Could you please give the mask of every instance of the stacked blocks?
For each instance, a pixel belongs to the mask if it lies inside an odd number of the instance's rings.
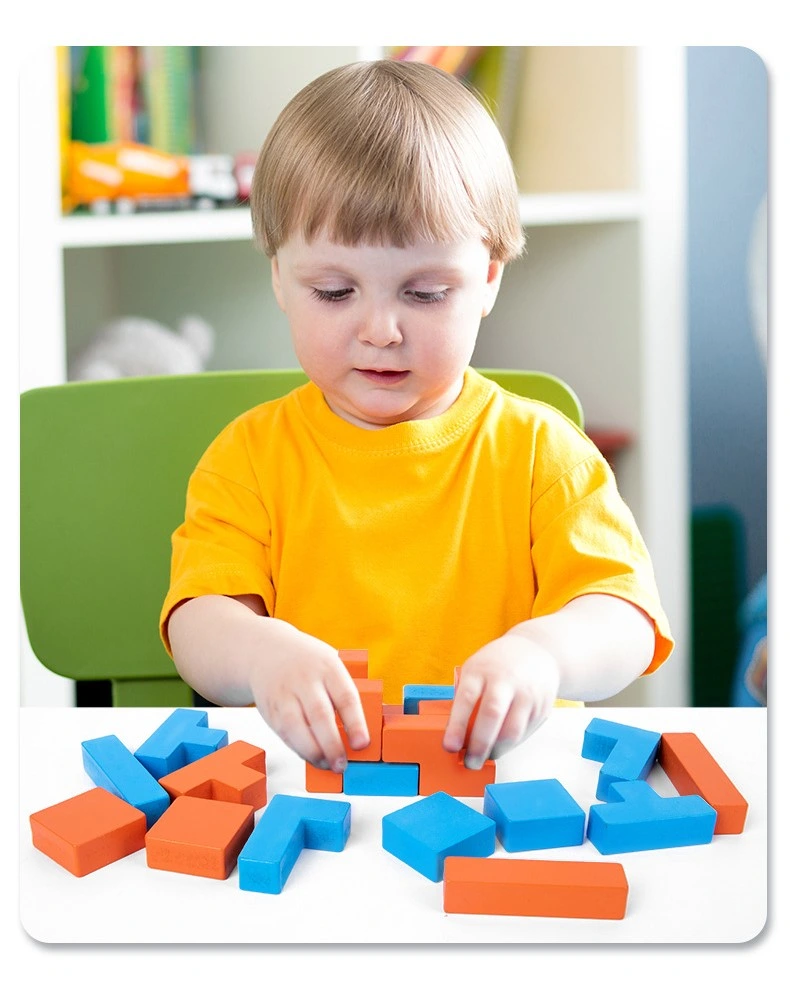
[[[748,806],[747,802],[698,737],[692,733],[663,733],[659,753],[659,762],[674,786],[681,795],[698,794],[716,810],[717,817],[714,834],[740,834],[744,828]]]
[[[265,750],[243,741],[236,741],[204,756],[159,779],[161,785],[173,799],[179,796],[190,796],[249,805],[256,809],[265,805],[267,800],[267,782],[265,764]]]
[[[243,890],[272,894],[280,894],[301,852],[304,848],[339,852],[343,850],[350,834],[350,804],[337,801],[276,794],[266,808],[238,857],[239,887]]]
[[[370,745],[358,751],[351,750],[339,717],[338,723],[348,761],[345,773],[339,774],[305,763],[305,787],[308,792],[384,795],[429,795],[442,791],[454,796],[483,797],[487,785],[496,781],[496,767],[493,760],[487,760],[479,770],[468,769],[464,763],[465,751],[447,752],[442,743],[451,709],[454,686],[407,684],[404,688],[402,705],[383,705],[383,681],[366,679],[368,662],[366,650],[341,649],[338,653],[359,691],[370,737]],[[411,791],[415,769],[418,777],[416,791]],[[363,770],[355,766],[362,761],[371,766]],[[467,731],[467,736],[474,720],[475,709]],[[408,765],[410,768],[393,768],[392,765]]]
[[[590,806],[587,836],[601,854],[621,853],[708,843],[712,840],[717,812],[698,795],[662,797],[645,781],[612,782],[608,789],[609,803]]]
[[[586,729],[583,740],[582,757],[602,762],[596,793],[598,799],[608,801],[609,788],[613,782],[642,780],[646,777],[655,762],[661,737],[659,733],[593,717]]]
[[[105,788],[97,787],[32,814],[30,820],[33,845],[75,876],[81,877],[131,854],[143,848],[147,821],[144,813]]]
[[[185,795],[175,799],[170,807],[146,834],[145,839],[147,865],[151,868],[218,879],[227,879],[234,868],[241,848],[252,832],[254,823],[254,808],[250,805],[234,802],[202,798]]]
[[[494,853],[496,844],[495,822],[441,790],[382,817],[382,844],[383,848],[430,880],[438,882],[443,878],[445,859],[449,857],[486,857]]]
[[[610,919],[621,919],[625,917],[628,894],[628,884],[622,864],[606,862],[564,861],[463,857],[451,856],[446,859],[444,871],[444,912],[459,913]]]
[[[513,852],[579,845],[584,841],[586,814],[557,779],[547,779],[495,784],[486,787],[483,805],[484,814],[495,821],[498,839],[506,851]]]
[[[157,779],[226,745],[228,741],[227,731],[208,728],[207,723],[208,716],[206,711],[178,707],[135,752],[135,756],[153,776]]]
[[[167,792],[127,747],[114,734],[81,742],[84,770],[98,787],[104,788],[144,813],[146,817],[146,824],[149,829],[161,816],[170,805],[170,797]]]

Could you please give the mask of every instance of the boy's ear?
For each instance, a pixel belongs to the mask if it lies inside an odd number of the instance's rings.
[[[284,311],[285,309],[282,295],[278,259],[276,255],[271,258],[271,272],[273,291],[279,307]]]
[[[504,263],[501,261],[491,260],[489,263],[483,304],[482,317],[486,317],[492,310],[498,294],[504,270]]]

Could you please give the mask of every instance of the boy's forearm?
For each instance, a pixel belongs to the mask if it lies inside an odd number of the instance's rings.
[[[606,699],[619,692],[641,675],[651,661],[655,644],[655,632],[652,622],[639,608],[620,598],[603,594],[590,594],[575,599],[556,613],[522,622],[507,632],[526,638],[553,655],[557,662],[560,673],[559,699],[593,701]]]
[[[253,703],[250,681],[255,662],[265,657],[268,648],[295,631],[292,626],[278,619],[262,617],[250,606],[232,597],[212,595],[192,599],[182,604],[171,614],[168,624],[168,633],[175,665],[183,679],[206,699],[219,705],[232,706],[245,706]]]

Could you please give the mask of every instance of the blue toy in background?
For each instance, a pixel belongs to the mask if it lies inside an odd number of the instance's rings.
[[[733,675],[732,694],[732,706],[767,707],[767,574],[755,586],[744,601],[738,613],[738,623],[741,639],[738,657]]]

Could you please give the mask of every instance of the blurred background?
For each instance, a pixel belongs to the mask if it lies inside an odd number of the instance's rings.
[[[588,432],[609,459],[651,551],[662,596],[677,642],[676,653],[656,675],[636,682],[611,702],[623,705],[764,705],[767,700],[767,366],[768,74],[758,54],[745,47],[151,47],[90,46],[41,50],[22,65],[20,81],[20,386],[25,389],[88,378],[297,365],[284,318],[273,298],[266,260],[253,246],[246,196],[254,156],[282,106],[309,80],[332,66],[380,56],[431,61],[466,79],[495,117],[510,148],[519,182],[528,253],[507,269],[495,311],[484,321],[473,363],[479,367],[530,368],[552,372],[569,382],[581,398]],[[22,705],[88,705],[102,700],[101,687],[76,686],[42,668],[21,631]]]

